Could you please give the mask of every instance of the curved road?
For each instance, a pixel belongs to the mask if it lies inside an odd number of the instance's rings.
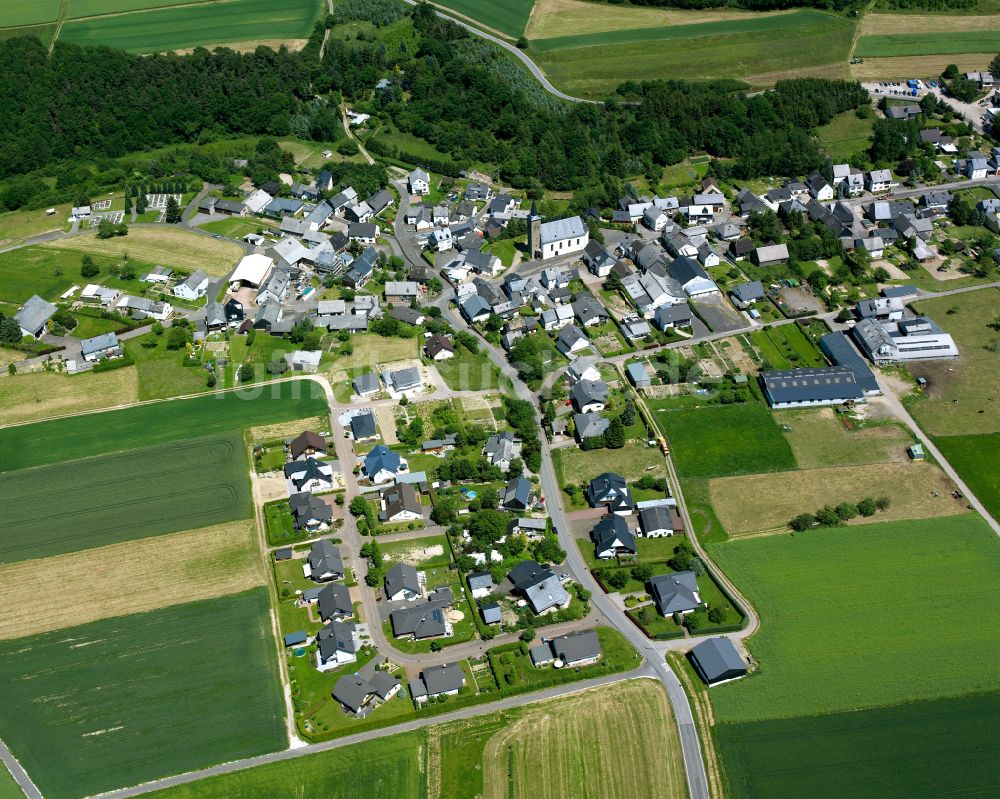
[[[569,95],[559,90],[551,84],[540,67],[527,56],[522,50],[511,44],[476,27],[439,10],[435,10],[436,15],[450,21],[472,33],[493,43],[505,49],[519,59],[539,82],[546,92],[560,99],[574,103],[602,104],[601,101],[585,99]],[[402,0],[408,4],[414,6],[418,5],[417,0]]]

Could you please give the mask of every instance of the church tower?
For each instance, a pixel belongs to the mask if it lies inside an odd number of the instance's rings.
[[[541,218],[538,213],[536,203],[533,201],[527,221],[528,234],[529,258],[533,259],[542,257],[541,248]]]

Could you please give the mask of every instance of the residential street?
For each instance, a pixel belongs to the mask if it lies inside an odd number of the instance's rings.
[[[231,762],[189,773],[170,777],[141,785],[96,795],[93,799],[124,799],[216,776],[270,763],[285,761],[418,729],[518,707],[628,680],[655,677],[647,663],[632,671],[600,677],[555,687],[534,693],[521,695],[406,722],[396,725],[347,736],[324,742]],[[31,799],[41,799],[41,795],[37,794]]]

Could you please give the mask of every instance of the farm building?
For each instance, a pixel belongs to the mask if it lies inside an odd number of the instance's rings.
[[[257,288],[265,281],[266,277],[274,265],[274,261],[268,256],[261,254],[252,254],[246,256],[241,260],[230,278],[231,283]]]
[[[854,375],[855,381],[861,390],[867,395],[880,394],[881,390],[874,374],[868,365],[851,344],[843,332],[835,331],[824,335],[820,340],[820,348],[830,361],[835,365],[849,368]]]
[[[851,369],[844,366],[831,366],[827,367],[805,368],[786,370],[773,370],[761,372],[760,379],[767,401],[772,408],[791,408],[826,405],[835,405],[851,402],[864,401],[864,395]]]
[[[689,655],[690,660],[701,678],[710,686],[714,686],[737,679],[746,675],[747,671],[746,664],[733,643],[727,638],[718,637],[705,640],[693,648]]]

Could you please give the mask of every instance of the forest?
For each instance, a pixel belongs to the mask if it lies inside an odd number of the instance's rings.
[[[88,48],[57,42],[50,55],[36,39],[20,38],[0,42],[0,111],[7,123],[0,128],[0,211],[53,201],[40,176],[55,175],[57,191],[73,200],[78,185],[94,178],[94,164],[110,182],[126,180],[127,160],[142,161],[142,151],[175,143],[200,143],[238,135],[295,136],[333,142],[344,134],[335,104],[370,97],[373,85],[391,69],[401,69],[401,85],[378,94],[376,111],[400,129],[435,144],[455,171],[474,163],[494,164],[503,182],[540,192],[543,188],[576,191],[578,201],[602,206],[616,200],[629,176],[655,173],[697,151],[725,160],[712,162],[717,173],[738,178],[766,175],[801,175],[825,161],[811,135],[814,128],[869,100],[857,83],[804,78],[779,82],[774,90],[748,98],[739,83],[659,81],[622,84],[619,101],[600,104],[565,103],[546,94],[494,48],[421,4],[410,11],[417,42],[390,48],[384,42],[331,40],[321,61],[318,53],[324,22],[301,53],[260,48],[251,53],[197,49],[192,55],[140,57],[105,48]],[[209,180],[223,178],[224,164],[220,156],[194,152],[177,158],[175,175],[194,174]],[[171,174],[163,162],[156,169]]]

